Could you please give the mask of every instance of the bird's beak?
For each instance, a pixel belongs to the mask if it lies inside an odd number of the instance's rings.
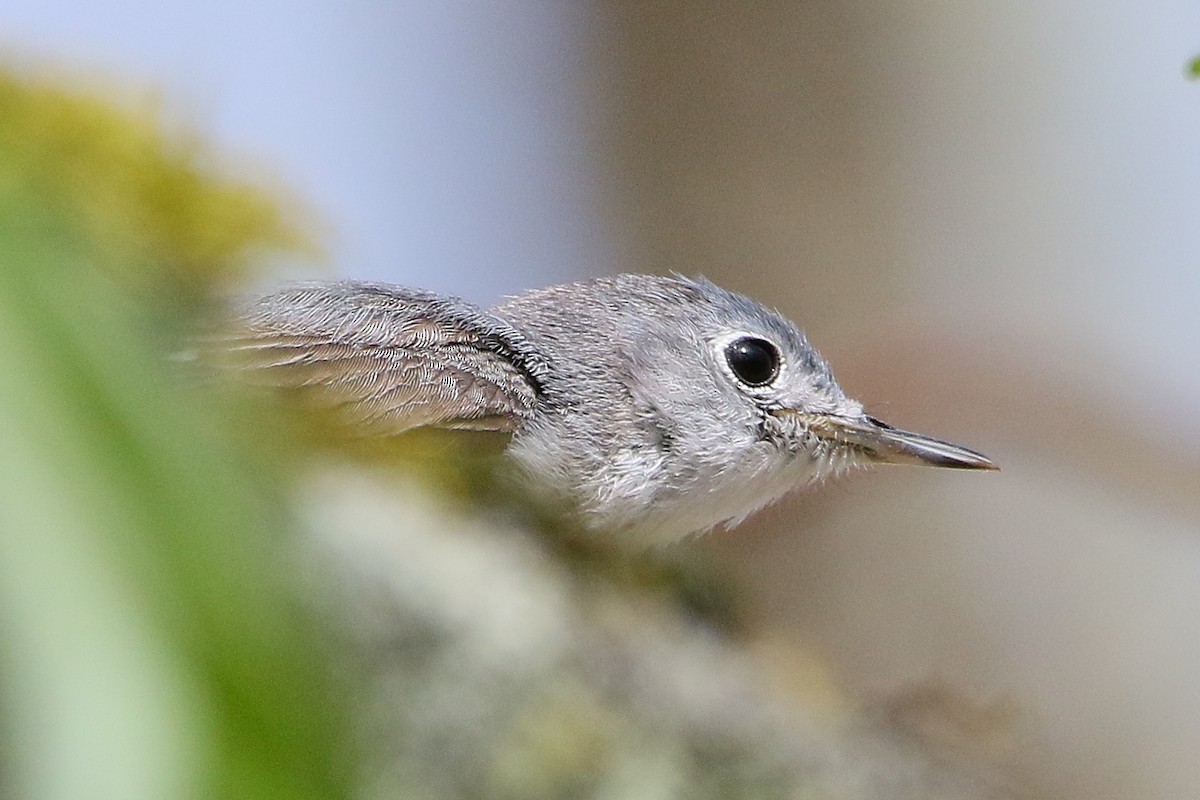
[[[913,464],[946,468],[992,470],[1000,469],[989,458],[973,450],[931,437],[895,428],[870,416],[853,417],[807,413],[802,415],[813,433],[828,440],[850,446],[874,462],[892,464]]]

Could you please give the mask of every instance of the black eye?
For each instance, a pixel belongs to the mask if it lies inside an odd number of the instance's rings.
[[[778,349],[771,343],[762,339],[747,337],[732,341],[726,348],[725,353],[728,364],[737,378],[748,386],[757,387],[768,384],[777,376],[780,365],[780,357]]]

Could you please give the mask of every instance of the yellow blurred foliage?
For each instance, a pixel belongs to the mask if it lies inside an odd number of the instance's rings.
[[[84,91],[47,78],[21,76],[0,70],[0,190],[34,197],[81,225],[93,252],[124,281],[143,286],[159,281],[199,288],[241,278],[255,258],[278,249],[312,256],[320,252],[312,236],[299,230],[296,219],[312,217],[295,204],[284,213],[278,199],[242,180],[222,175],[219,161],[197,136],[167,128],[159,103],[115,104],[121,92]]]

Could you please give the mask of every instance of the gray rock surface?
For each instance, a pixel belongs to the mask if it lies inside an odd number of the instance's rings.
[[[357,687],[363,710],[358,732],[368,754],[365,781],[369,798],[820,798],[857,799],[1000,798],[1009,796],[987,770],[960,753],[940,752],[869,715],[845,709],[835,713],[782,690],[769,657],[678,602],[670,590],[623,580],[592,562],[574,563],[544,538],[458,507],[409,485],[350,469],[326,471],[305,488],[304,501],[316,562],[336,576],[332,598],[350,649],[345,678]]]

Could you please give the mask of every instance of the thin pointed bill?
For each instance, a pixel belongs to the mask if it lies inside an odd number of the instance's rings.
[[[986,470],[999,470],[998,466],[983,454],[955,444],[924,435],[895,428],[870,416],[853,418],[831,415],[804,414],[812,432],[821,437],[850,446],[877,463],[898,464],[913,464],[946,468]]]

